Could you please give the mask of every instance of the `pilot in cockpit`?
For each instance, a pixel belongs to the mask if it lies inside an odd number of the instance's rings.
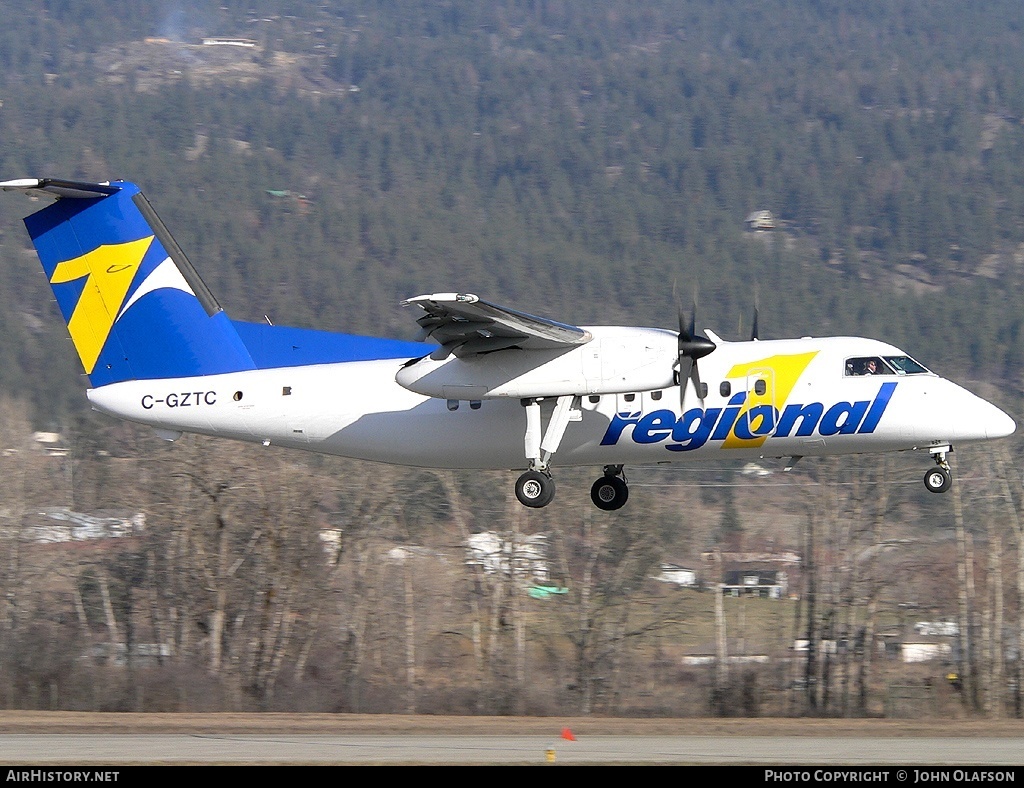
[[[891,374],[888,369],[878,357],[860,357],[846,360],[845,375],[850,376],[859,376]]]

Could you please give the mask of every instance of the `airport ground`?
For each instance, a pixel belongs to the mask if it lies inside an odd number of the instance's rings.
[[[1024,719],[972,720],[957,719],[927,720],[784,718],[655,718],[471,716],[352,714],[234,713],[177,714],[173,713],[121,713],[2,711],[0,715],[0,734],[195,733],[242,734],[265,733],[363,735],[403,734],[428,735],[558,735],[566,727],[577,735],[759,736],[763,735],[872,737],[879,736],[919,737],[1024,737]]]
[[[0,714],[0,764],[10,767],[28,766],[60,769],[149,765],[547,765],[703,764],[783,767],[803,765],[911,768],[1019,766],[1023,721],[938,720],[926,721],[806,719],[681,719],[406,716],[396,715],[80,713],[4,712]]]

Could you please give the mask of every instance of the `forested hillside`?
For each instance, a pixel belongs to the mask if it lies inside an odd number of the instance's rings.
[[[126,4],[5,4],[0,43],[0,170],[9,176],[38,175],[133,179],[142,185],[217,294],[235,316],[409,336],[412,322],[396,302],[419,292],[459,289],[569,322],[675,324],[675,289],[686,303],[698,292],[701,321],[728,336],[746,333],[755,299],[770,336],[859,332],[899,343],[940,371],[1006,383],[1019,392],[1024,371],[1018,289],[1024,242],[1024,41],[1017,3],[719,2],[358,2],[322,5],[245,2],[175,4],[137,0]],[[71,354],[54,349],[56,332],[16,218],[32,206],[9,197],[4,202],[1,330],[5,335],[0,383],[21,390],[42,379],[40,403],[60,418],[76,385]],[[780,226],[768,238],[744,234],[744,217],[759,209],[771,210]],[[203,36],[251,38],[257,48],[201,46]]]
[[[137,181],[232,317],[410,338],[417,327],[399,300],[425,292],[462,291],[568,323],[676,326],[678,303],[697,298],[700,323],[728,338],[747,337],[756,303],[763,337],[858,333],[894,342],[937,371],[997,401],[1021,423],[1024,376],[1024,17],[1018,0],[966,3],[949,0],[494,0],[206,1],[0,2],[0,176]],[[889,681],[933,681],[947,666],[905,669],[891,648],[920,615],[958,624],[962,695],[943,684],[945,710],[1021,713],[1024,573],[1024,542],[1013,441],[956,454],[957,482],[949,496],[929,496],[919,484],[926,456],[801,463],[791,475],[758,468],[635,469],[629,507],[613,515],[590,510],[587,472],[559,468],[563,494],[546,510],[526,512],[510,499],[511,477],[384,468],[187,438],[176,445],[88,413],[79,365],[19,219],[40,206],[12,193],[0,197],[0,553],[0,706],[172,710],[230,708],[516,713],[882,713]],[[792,600],[730,606],[714,624],[709,593],[670,590],[652,579],[667,561],[698,563],[709,584],[721,580],[721,550],[792,557]],[[465,561],[466,537],[483,531],[546,540],[556,598],[528,599],[521,577]],[[129,537],[66,546],[39,540],[49,506],[87,512],[119,508],[147,524]],[[732,673],[731,683],[680,661],[727,640],[730,654],[770,654],[772,667]],[[47,454],[29,439],[30,427],[64,432],[69,452]],[[804,637],[836,647],[820,662],[791,650]],[[774,215],[774,230],[749,231],[745,219],[762,209]]]

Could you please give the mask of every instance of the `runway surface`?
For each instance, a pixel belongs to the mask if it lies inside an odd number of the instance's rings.
[[[908,769],[913,783],[913,767],[1024,766],[1024,721],[943,720],[929,721],[804,719],[688,719],[435,717],[424,715],[174,714],[117,714],[0,712],[0,764],[7,766],[93,767],[152,764],[227,764],[250,765],[293,764],[478,764],[482,765],[691,764],[778,766],[878,766]]]
[[[41,765],[224,764],[694,764],[794,765],[798,764],[923,766],[1016,765],[1024,762],[1022,740],[1012,738],[971,739],[889,738],[659,736],[582,736],[573,741],[540,736],[432,736],[399,734],[378,736],[147,734],[17,734],[0,736],[0,763]]]

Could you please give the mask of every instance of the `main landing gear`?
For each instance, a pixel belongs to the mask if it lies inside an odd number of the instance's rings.
[[[604,475],[597,479],[591,489],[591,499],[598,508],[608,512],[622,508],[627,502],[629,493],[628,486],[623,474],[621,465],[605,466]],[[547,472],[528,470],[517,479],[515,486],[516,498],[524,505],[531,508],[542,508],[553,500],[556,488],[554,480]]]
[[[555,496],[555,483],[550,473],[549,466],[551,458],[556,451],[570,421],[578,421],[582,418],[578,398],[571,396],[559,396],[542,437],[542,420],[540,400],[535,398],[522,399],[521,403],[526,411],[527,422],[524,443],[525,455],[529,462],[529,470],[520,475],[515,484],[515,494],[520,503],[531,508],[540,508],[549,504]],[[604,475],[595,482],[591,490],[591,497],[595,505],[602,510],[611,511],[621,508],[628,500],[628,489],[621,465],[609,465],[604,467]]]
[[[540,508],[545,506],[553,500],[555,493],[555,483],[553,479],[548,473],[534,470],[528,470],[517,479],[515,486],[515,493],[517,498],[523,505],[533,508]]]
[[[606,511],[614,511],[624,506],[628,499],[628,486],[623,473],[623,465],[609,465],[604,467],[604,475],[595,482],[591,489],[591,497],[594,504],[599,508]]]
[[[935,493],[943,493],[949,490],[952,484],[952,475],[946,457],[946,452],[950,450],[950,446],[932,448],[931,453],[936,463],[936,467],[928,470],[924,477],[924,484],[929,491]]]
[[[529,469],[518,478],[515,487],[516,498],[524,505],[533,508],[540,508],[550,503],[555,494],[555,484],[549,472],[550,459],[557,449],[570,421],[582,419],[575,396],[559,396],[542,436],[540,399],[528,398],[521,401],[526,413],[527,421],[524,443],[525,455],[529,462]]]

